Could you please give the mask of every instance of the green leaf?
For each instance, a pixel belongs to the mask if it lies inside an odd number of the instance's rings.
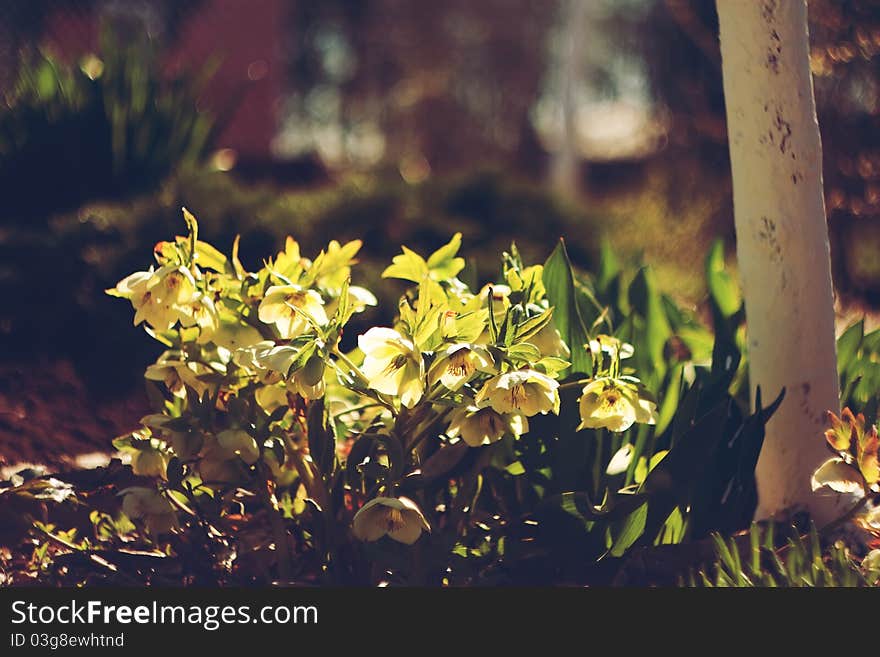
[[[42,100],[48,100],[55,96],[59,86],[57,73],[51,61],[46,58],[40,65],[36,73],[36,87],[38,94]]]
[[[845,372],[855,357],[864,337],[864,318],[846,329],[837,341],[838,374],[841,375]]]
[[[307,421],[309,452],[321,473],[325,477],[330,474],[334,468],[336,449],[336,441],[334,433],[329,423],[325,409],[324,399],[320,398],[310,402],[307,411]]]
[[[605,293],[613,281],[617,278],[621,271],[621,267],[614,253],[610,244],[607,240],[603,240],[600,249],[600,254],[597,279],[596,285],[598,290]]]
[[[665,370],[664,348],[672,333],[663,305],[662,299],[656,288],[652,270],[647,267],[642,267],[636,275],[629,289],[630,300],[634,309],[644,317],[644,343],[638,346],[647,349],[650,365],[662,375]],[[645,379],[649,373],[645,371],[642,375]],[[640,358],[638,350],[636,356]]]
[[[684,374],[684,366],[681,363],[672,369],[669,378],[669,382],[659,410],[655,428],[655,435],[661,435],[671,423],[675,415],[680,400]]]
[[[644,532],[648,515],[648,503],[645,502],[627,516],[622,522],[620,528],[612,545],[610,552],[613,557],[620,557],[641,537]]]
[[[190,256],[194,258],[196,251],[196,245],[198,241],[198,223],[194,215],[193,215],[184,207],[182,210],[188,231],[190,243]]]
[[[731,317],[739,310],[742,302],[738,285],[726,269],[724,255],[724,245],[721,239],[714,241],[707,256],[705,265],[708,288],[712,299],[724,317]]]
[[[196,264],[203,268],[212,269],[220,273],[225,273],[227,268],[227,258],[217,249],[208,243],[200,241],[196,241],[195,252],[195,260]]]
[[[441,281],[453,278],[464,269],[465,265],[464,259],[460,257],[456,257],[461,245],[461,233],[456,233],[448,243],[433,253],[427,260],[427,267],[433,280]]]
[[[652,455],[650,459],[648,459],[644,456],[640,458],[635,469],[634,477],[634,481],[639,484],[643,482],[647,476],[668,453],[668,450],[661,450]]]
[[[552,307],[533,317],[532,317],[521,323],[516,327],[514,341],[519,342],[526,341],[531,337],[541,331],[544,327],[548,325],[552,318],[554,309]]]
[[[544,265],[543,280],[550,303],[554,308],[553,319],[557,329],[571,350],[571,373],[592,375],[592,361],[585,347],[589,340],[589,335],[581,313],[573,270],[563,240],[562,239]]]
[[[528,363],[537,363],[541,358],[541,354],[537,347],[536,347],[530,343],[525,342],[523,343],[513,345],[508,348],[508,354],[511,359],[519,360]]]
[[[419,255],[404,245],[402,248],[403,253],[393,257],[391,265],[382,272],[382,278],[397,278],[417,283],[421,282],[424,278],[428,276],[429,270],[426,261]]]

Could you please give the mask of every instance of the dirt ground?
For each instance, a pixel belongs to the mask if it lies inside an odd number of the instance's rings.
[[[0,365],[0,471],[6,473],[17,464],[42,464],[51,468],[68,467],[79,459],[79,465],[112,452],[111,442],[113,438],[137,427],[139,419],[149,411],[145,395],[137,391],[122,399],[102,398],[90,393],[69,362],[36,365],[23,363]]]

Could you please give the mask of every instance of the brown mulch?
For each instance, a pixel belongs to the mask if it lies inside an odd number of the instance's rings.
[[[145,396],[140,390],[119,399],[101,398],[88,389],[69,362],[61,361],[54,363],[37,365],[25,363],[0,365],[0,468],[21,463],[40,464],[53,468],[69,466],[76,457],[97,452],[108,453],[113,451],[111,443],[113,438],[137,427],[139,419],[150,411]]]

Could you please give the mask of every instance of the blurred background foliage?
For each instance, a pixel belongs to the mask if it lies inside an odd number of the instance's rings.
[[[150,244],[180,230],[179,208],[184,204],[198,216],[208,240],[225,247],[240,232],[245,263],[254,267],[292,232],[310,253],[331,239],[364,238],[362,284],[372,285],[400,243],[428,253],[459,230],[481,278],[495,277],[484,269],[514,238],[527,261],[543,261],[563,234],[575,266],[596,272],[606,243],[629,272],[650,263],[650,284],[667,293],[666,309],[718,326],[703,272],[706,253],[734,278],[732,207],[715,5],[702,0],[495,0],[474,2],[225,0],[0,0],[0,295],[0,339],[5,343],[2,376],[13,382],[27,362],[49,371],[60,360],[73,362],[87,394],[108,402],[139,394],[142,367],[155,356],[123,310],[100,294],[125,274],[148,266],[141,255]],[[840,309],[870,310],[880,299],[880,74],[880,0],[810,0],[811,56],[824,146],[826,195]],[[20,426],[6,416],[0,430],[21,430]],[[866,335],[856,349],[877,349]]]

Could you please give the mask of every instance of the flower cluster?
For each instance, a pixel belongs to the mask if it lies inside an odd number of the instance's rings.
[[[449,447],[490,450],[522,439],[536,416],[559,415],[563,386],[583,388],[578,401],[582,429],[628,430],[634,423],[655,423],[656,403],[620,361],[632,355],[632,346],[602,334],[581,345],[567,345],[557,327],[545,286],[543,266],[525,266],[514,248],[505,255],[501,281],[472,289],[459,278],[466,264],[459,254],[460,234],[426,259],[405,247],[382,275],[409,283],[393,320],[356,335],[357,348],[345,353],[339,344],[349,320],[377,302],[368,289],[351,285],[351,270],[361,242],[331,243],[314,259],[305,258],[293,238],[257,272],[247,272],[237,257],[237,240],[229,258],[199,239],[196,219],[184,210],[190,234],[155,246],[155,266],[125,278],[107,293],[130,300],[136,319],[166,350],[145,374],[162,406],[142,420],[143,428],[116,441],[117,448],[129,458],[135,474],[157,479],[158,488],[126,490],[124,511],[155,534],[177,529],[169,515],[189,512],[204,522],[200,507],[217,508],[218,500],[239,505],[261,504],[271,517],[281,515],[285,520],[270,525],[275,547],[287,540],[277,534],[283,524],[313,512],[332,513],[350,519],[350,536],[366,542],[389,539],[411,545],[434,524],[427,502],[406,489],[430,454]],[[572,348],[592,355],[593,368],[588,380],[569,375]]]

